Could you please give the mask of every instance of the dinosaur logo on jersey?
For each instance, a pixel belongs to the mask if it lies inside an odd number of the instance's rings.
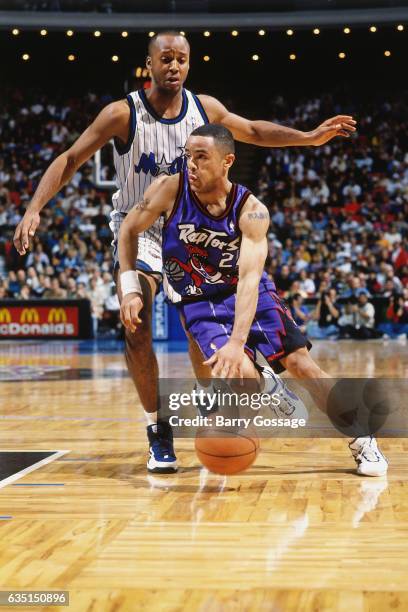
[[[187,262],[183,262],[174,256],[165,262],[165,271],[171,280],[178,281],[182,279],[185,272],[191,277],[192,284],[188,285],[185,290],[188,295],[200,295],[203,293],[201,287],[204,283],[213,284],[227,284],[232,286],[238,284],[238,276],[224,274],[215,266],[208,261],[209,254],[207,250],[201,247],[189,244],[187,248],[189,255]]]
[[[140,156],[139,162],[134,167],[137,174],[143,173],[146,174],[150,174],[155,177],[159,176],[161,174],[171,175],[176,174],[185,169],[186,163],[186,159],[184,149],[184,147],[177,147],[181,150],[181,154],[172,161],[167,161],[164,153],[158,162],[153,151],[148,154],[144,153]]]

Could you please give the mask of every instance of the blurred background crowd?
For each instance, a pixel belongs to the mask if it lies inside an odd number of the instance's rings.
[[[376,101],[364,108],[347,108],[347,112],[356,114],[359,122],[357,135],[347,139],[337,139],[322,147],[259,150],[252,169],[254,193],[268,206],[271,216],[267,270],[276,283],[279,292],[290,304],[294,318],[312,337],[371,338],[382,336],[405,337],[408,326],[408,103],[401,93],[398,98]],[[85,298],[90,299],[95,326],[99,331],[116,330],[118,307],[112,274],[111,235],[109,227],[110,193],[96,186],[94,179],[94,163],[92,159],[76,173],[73,179],[43,211],[41,224],[29,253],[23,257],[18,256],[12,245],[12,236],[42,174],[52,159],[71,144],[102,107],[111,100],[109,95],[88,94],[85,98],[53,98],[40,93],[9,89],[4,97],[0,112],[0,298]],[[306,131],[326,118],[341,111],[328,94],[315,99],[289,101],[279,97],[272,101],[268,118]],[[104,179],[112,177],[112,169],[108,164],[103,170]]]

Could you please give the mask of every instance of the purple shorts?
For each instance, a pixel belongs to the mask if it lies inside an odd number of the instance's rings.
[[[259,287],[259,295],[256,313],[248,337],[245,350],[252,360],[256,361],[258,351],[267,360],[277,373],[285,368],[279,363],[280,359],[303,347],[310,349],[312,345],[302,333],[294,321],[288,308],[275,292],[272,284],[267,280],[261,279]],[[228,341],[232,331],[235,313],[236,293],[224,297],[208,300],[201,300],[183,304],[178,307],[181,313],[186,330],[191,334],[199,346],[204,356],[208,358]]]

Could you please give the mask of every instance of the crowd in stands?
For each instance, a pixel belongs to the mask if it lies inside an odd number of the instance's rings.
[[[314,337],[333,337],[374,338],[385,334],[392,337],[408,333],[408,100],[406,96],[401,95],[396,99],[368,102],[349,110],[358,118],[358,132],[349,138],[338,138],[320,147],[273,149],[267,151],[260,169],[255,193],[270,209],[271,223],[267,271],[274,279],[281,295],[290,301],[293,315]],[[325,118],[341,112],[329,95],[318,99],[308,100],[290,108],[282,98],[274,99],[272,113],[274,120],[308,131]],[[303,300],[318,297],[316,306],[306,308]]]
[[[29,100],[19,90],[7,91],[6,102],[3,98],[0,110],[0,298],[28,299],[33,298],[85,298],[90,300],[95,328],[116,326],[118,307],[112,272],[111,242],[109,193],[96,187],[93,175],[93,160],[86,163],[74,176],[68,185],[46,206],[41,215],[41,222],[28,255],[19,257],[12,244],[15,227],[21,218],[40,178],[53,158],[70,146],[103,106],[110,101],[109,95],[98,98],[91,93],[85,99],[55,100],[38,95]]]
[[[290,302],[294,318],[313,337],[372,338],[386,333],[391,338],[408,332],[408,102],[401,94],[397,99],[353,109],[359,121],[357,134],[348,139],[338,138],[321,147],[274,149],[266,150],[254,193],[268,206],[271,216],[267,270],[276,283],[279,294]],[[3,91],[0,105],[0,298],[89,298],[96,328],[116,327],[118,306],[112,273],[109,193],[95,186],[92,159],[78,171],[68,185],[45,208],[30,253],[20,258],[12,245],[12,236],[41,176],[53,158],[68,147],[111,97],[90,94],[84,99],[54,99],[13,89]],[[313,128],[323,119],[340,112],[330,95],[290,105],[280,97],[273,101],[270,119],[305,130]],[[112,170],[105,168],[105,179]]]

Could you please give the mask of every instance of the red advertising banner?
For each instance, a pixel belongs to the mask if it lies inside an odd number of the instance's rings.
[[[27,306],[0,305],[0,337],[45,337],[49,336],[72,337],[77,337],[79,334],[79,310],[78,306],[33,306],[29,302]]]

